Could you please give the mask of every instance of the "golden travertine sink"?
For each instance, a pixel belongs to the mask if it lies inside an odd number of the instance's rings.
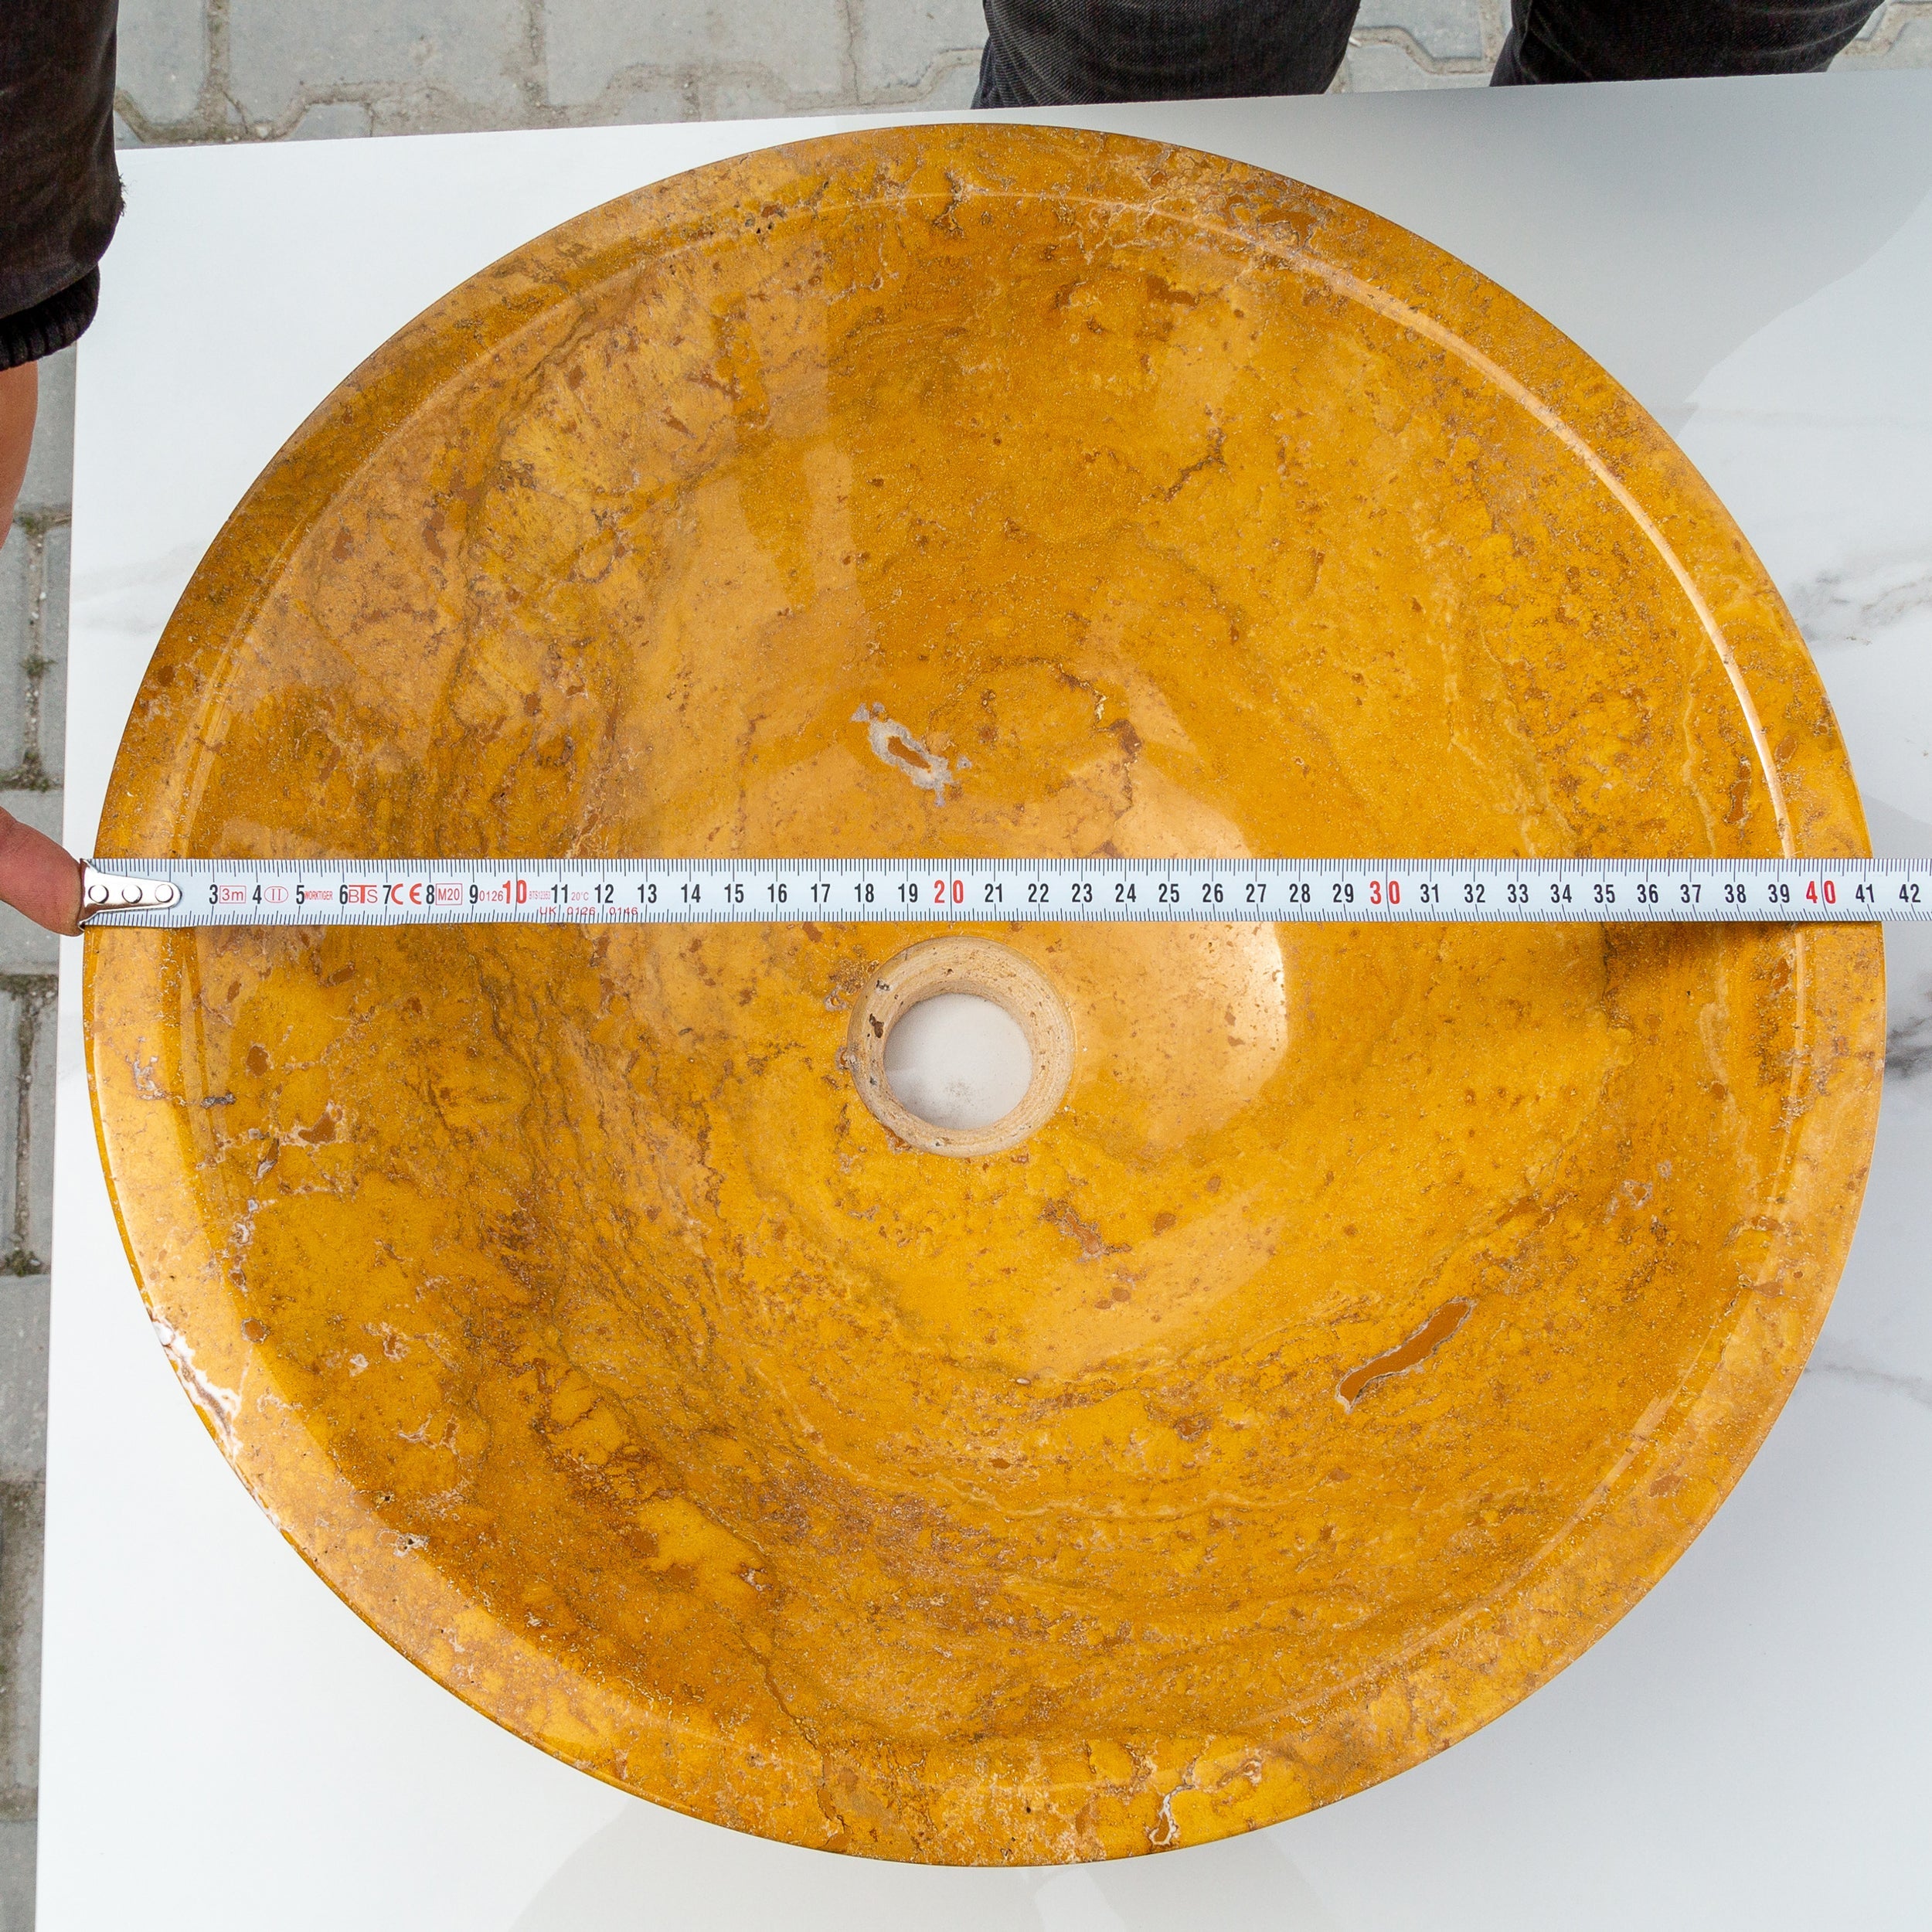
[[[913,927],[107,932],[89,938],[87,1015],[101,1145],[160,1338],[224,1452],[302,1556],[382,1634],[463,1699],[565,1760],[658,1802],[798,1843],[897,1858],[982,1862],[1091,1859],[1202,1842],[1343,1796],[1447,1746],[1549,1678],[1636,1601],[1708,1520],[1777,1414],[1822,1318],[1853,1226],[1876,1108],[1883,988],[1873,930],[1600,928],[975,927],[1070,1028],[1066,1086],[1015,1145],[943,1155],[887,1132],[855,1085],[848,1028]],[[100,849],[117,855],[1842,854],[1866,849],[1843,750],[1802,645],[1740,536],[1681,456],[1604,372],[1515,300],[1410,234],[1306,188],[1204,155],[1077,132],[980,125],[844,135],[703,169],[584,216],[464,286],[375,355],[294,436],[202,563],[149,669],[116,769]]]

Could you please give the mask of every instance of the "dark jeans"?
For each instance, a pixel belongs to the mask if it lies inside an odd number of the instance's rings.
[[[92,318],[98,288],[97,264],[113,232],[121,204],[111,122],[116,46],[116,0],[0,0],[0,370],[40,359],[71,343]]]
[[[1359,0],[983,0],[989,29],[975,107],[1021,107],[1131,100],[1321,93],[1329,86],[1344,56]],[[1876,7],[1877,0],[1512,0],[1513,24],[1491,79],[1494,85],[1818,71],[1855,38]]]

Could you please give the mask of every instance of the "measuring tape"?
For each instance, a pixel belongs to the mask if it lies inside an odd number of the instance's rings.
[[[84,868],[83,918],[88,924],[153,927],[664,924],[1012,922],[1475,923],[1886,923],[1932,919],[1932,859],[607,859],[226,860],[95,859]]]

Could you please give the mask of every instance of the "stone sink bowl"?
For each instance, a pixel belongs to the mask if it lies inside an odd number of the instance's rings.
[[[1638,1600],[1706,1524],[1767,1431],[1819,1328],[1852,1234],[1878,1105],[1883,975],[1874,929],[961,926],[959,980],[1013,1004],[1058,1082],[1015,1130],[927,1146],[861,1083],[852,1018],[940,930],[804,925],[96,934],[87,940],[86,1017],[100,1146],[155,1328],[219,1447],[297,1551],[379,1634],[456,1695],[557,1757],[657,1803],[808,1847],[953,1863],[1087,1860],[1202,1842],[1332,1801],[1445,1748],[1547,1681]],[[380,349],[297,430],[208,553],[153,658],[118,757],[99,849],[120,855],[1847,855],[1868,849],[1842,742],[1800,638],[1742,536],[1682,455],[1603,371],[1515,299],[1411,234],[1308,188],[1205,155],[1082,132],[981,124],[843,134],[702,169],[594,210],[477,276]]]

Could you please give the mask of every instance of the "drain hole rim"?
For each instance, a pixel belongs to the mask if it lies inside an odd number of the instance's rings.
[[[864,998],[852,1008],[845,1058],[861,1100],[874,1117],[900,1142],[919,1151],[968,1159],[1006,1151],[1029,1138],[1057,1111],[1072,1076],[1075,1040],[1070,1018],[1053,985],[1029,959],[995,941],[965,935],[947,935],[915,944],[876,968]],[[884,1045],[900,1019],[913,1007],[945,992],[975,995],[1001,1008],[1020,1027],[1032,1058],[1032,1075],[1024,1094],[1010,1112],[983,1128],[945,1128],[921,1119],[893,1096],[884,1068]]]

